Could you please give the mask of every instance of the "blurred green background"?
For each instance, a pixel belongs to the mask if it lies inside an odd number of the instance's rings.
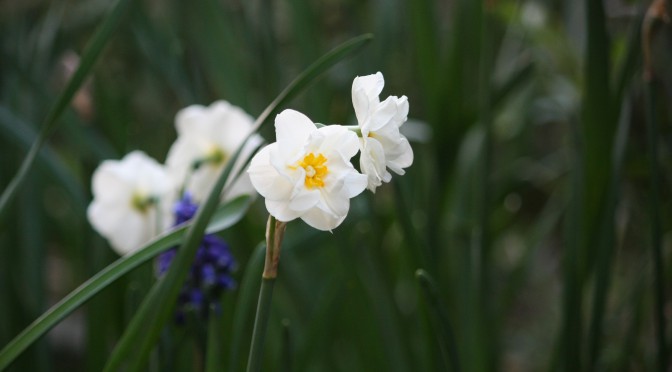
[[[672,301],[672,191],[672,27],[664,22],[664,11],[645,13],[650,1],[472,0],[327,0],[199,0],[191,2],[146,0],[132,2],[100,58],[47,141],[13,202],[0,215],[0,348],[58,300],[118,257],[86,221],[92,171],[105,159],[117,159],[137,148],[162,162],[176,136],[173,119],[179,108],[225,99],[256,116],[307,66],[338,44],[366,32],[375,38],[357,53],[336,65],[285,107],[300,110],[317,122],[355,124],[350,92],[353,77],[382,71],[387,82],[382,95],[409,96],[409,122],[402,127],[414,146],[415,162],[403,177],[354,199],[348,219],[331,234],[316,231],[297,220],[287,229],[266,342],[264,370],[325,371],[664,371],[670,369]],[[6,1],[0,2],[0,187],[4,190],[18,169],[50,109],[77,66],[86,45],[112,5],[108,0]],[[8,369],[14,371],[100,371],[147,289],[150,262],[109,286],[31,347]],[[263,236],[267,213],[258,199],[241,222],[223,233],[238,260],[238,289],[222,298],[221,358],[227,370],[244,370],[261,270],[251,257]],[[168,325],[150,370],[199,370],[204,366],[203,326],[184,328]],[[261,131],[268,141],[274,141],[271,125]],[[252,297],[240,295],[246,285]],[[652,79],[642,79],[648,66]]]

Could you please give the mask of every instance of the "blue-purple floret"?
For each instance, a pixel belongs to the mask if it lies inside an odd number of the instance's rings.
[[[186,312],[191,310],[207,319],[211,307],[217,310],[219,299],[223,291],[235,288],[236,283],[231,275],[235,268],[236,262],[230,251],[227,243],[219,237],[213,234],[206,234],[203,238],[197,252],[189,274],[178,298],[176,317],[177,323],[184,323]],[[183,197],[174,207],[176,226],[191,219],[195,214],[198,207],[191,199],[190,195],[185,193]],[[168,250],[160,255],[157,260],[157,268],[158,276],[162,276],[168,269],[176,253],[177,247]]]

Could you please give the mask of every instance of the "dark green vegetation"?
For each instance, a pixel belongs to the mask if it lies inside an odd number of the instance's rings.
[[[349,94],[353,77],[382,71],[387,81],[382,95],[408,95],[410,104],[408,130],[416,160],[403,177],[354,199],[348,219],[331,234],[313,230],[298,220],[288,225],[270,313],[262,371],[529,371],[665,371],[670,362],[672,290],[672,160],[672,26],[665,24],[664,1],[644,16],[650,2],[584,1],[304,1],[95,1],[5,2],[0,5],[0,350],[0,368],[19,371],[130,369],[165,371],[194,370],[245,370],[264,256],[262,243],[267,215],[260,199],[250,205],[242,199],[218,209],[213,198],[189,227],[157,241],[139,254],[120,260],[86,222],[91,174],[100,162],[139,148],[160,161],[175,138],[174,113],[187,105],[225,99],[257,116],[262,135],[272,141],[274,112],[295,107],[318,122],[351,124],[355,120]],[[222,317],[178,328],[171,324],[171,304],[207,222],[229,242],[238,261],[238,289],[222,298]],[[166,279],[154,282],[150,257],[181,241],[184,248]],[[41,335],[68,314],[72,314],[42,339]],[[44,312],[88,280],[54,309]]]

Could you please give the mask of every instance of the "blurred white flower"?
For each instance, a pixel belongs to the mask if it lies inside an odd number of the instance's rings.
[[[133,151],[125,156],[121,161],[106,160],[97,168],[92,177],[92,190],[94,198],[87,211],[88,218],[92,226],[109,241],[113,249],[121,255],[130,253],[170,226],[172,222],[171,204],[175,189],[174,184],[163,167],[156,161],[140,151]]]
[[[308,117],[294,110],[286,110],[276,116],[275,123],[277,142],[268,145],[255,155],[248,170],[252,183],[256,189],[265,199],[267,209],[277,220],[285,222],[300,218],[314,228],[325,231],[335,228],[344,220],[349,210],[350,199],[363,191],[366,186],[366,177],[355,170],[349,160],[358,152],[358,139],[354,132],[337,125],[326,126],[318,129]]]
[[[384,86],[384,79],[382,73],[378,72],[375,74],[354,78],[352,89],[352,100],[361,133],[360,144],[361,153],[360,160],[360,169],[368,178],[368,187],[372,192],[384,182],[389,182],[392,176],[387,168],[400,175],[405,173],[404,169],[413,163],[413,151],[407,139],[400,132],[399,128],[407,119],[409,107],[406,96],[399,97],[391,96],[380,103],[379,96]]]
[[[203,202],[214,185],[218,176],[230,157],[253,129],[253,118],[238,107],[232,105],[225,101],[217,101],[208,106],[194,105],[185,108],[177,113],[175,122],[178,135],[177,139],[170,149],[167,156],[166,165],[171,176],[178,185],[182,185],[193,197],[196,202]],[[230,198],[243,194],[254,194],[254,189],[249,180],[249,176],[243,171],[225,198]],[[255,135],[245,146],[234,168],[235,172],[244,165],[244,160],[262,141],[261,136]]]

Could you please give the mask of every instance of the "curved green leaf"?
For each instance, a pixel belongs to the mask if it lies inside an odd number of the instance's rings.
[[[4,370],[9,364],[29,346],[76,309],[102,290],[125,274],[169,248],[179,244],[186,231],[192,224],[188,223],[175,229],[160,235],[142,248],[131,254],[120,258],[92,277],[48,310],[25,329],[0,351],[0,370]],[[247,196],[241,196],[226,203],[219,208],[206,231],[210,233],[221,231],[233,225],[243,217],[251,202],[251,198]]]

